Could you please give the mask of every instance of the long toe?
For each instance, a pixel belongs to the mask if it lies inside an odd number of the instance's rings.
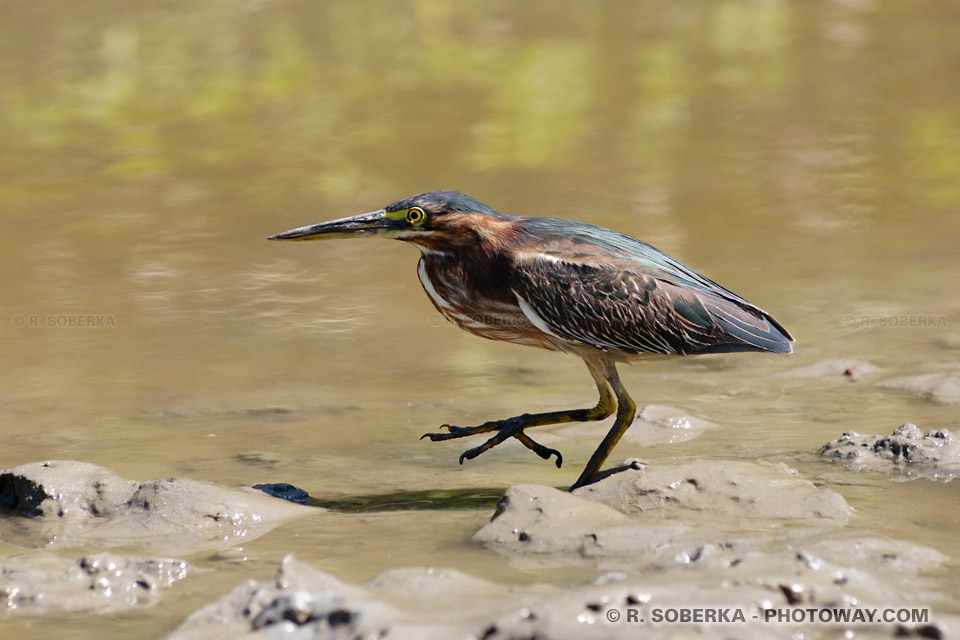
[[[497,445],[499,445],[513,435],[515,430],[511,428],[504,428],[497,433],[481,445],[470,449],[461,454],[459,461],[461,466],[465,460],[473,459]]]
[[[500,430],[496,423],[486,423],[486,424],[474,427],[460,427],[448,424],[444,424],[439,427],[442,429],[447,429],[447,433],[425,433],[420,439],[428,438],[432,441],[440,441],[471,436],[477,434]]]
[[[554,454],[557,458],[556,462],[557,468],[561,468],[562,464],[562,454],[557,450],[542,445],[532,440],[525,432],[521,431],[514,434],[514,437],[518,439],[521,443],[540,457],[548,461]]]
[[[429,438],[433,441],[439,441],[464,437],[471,435],[476,432],[469,428],[463,428],[447,424],[443,424],[439,428],[449,430],[445,433],[426,433],[419,439]]]
[[[422,440],[428,438],[432,441],[440,441],[452,438],[459,437],[448,433],[425,433],[419,438]]]

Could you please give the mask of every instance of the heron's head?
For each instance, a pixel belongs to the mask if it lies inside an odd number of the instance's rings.
[[[429,250],[441,251],[448,248],[476,244],[502,227],[508,218],[476,200],[455,191],[434,191],[413,196],[396,202],[376,211],[302,227],[271,236],[269,240],[287,240],[300,241],[355,237],[385,237],[414,243]]]

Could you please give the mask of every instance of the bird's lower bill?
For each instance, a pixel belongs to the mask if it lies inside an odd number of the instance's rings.
[[[356,237],[382,237],[399,228],[397,222],[389,217],[384,209],[373,212],[297,228],[271,236],[270,240],[306,241]]]

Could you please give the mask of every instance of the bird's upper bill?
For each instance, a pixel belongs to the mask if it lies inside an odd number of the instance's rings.
[[[315,240],[352,237],[384,237],[414,242],[423,246],[469,244],[476,242],[479,229],[507,218],[468,196],[452,191],[436,191],[421,194],[395,202],[380,210],[355,216],[297,228],[270,237],[271,240]]]
[[[300,227],[271,236],[269,240],[288,240],[297,241],[318,240],[351,237],[375,237],[387,235],[391,231],[395,231],[403,228],[403,216],[398,220],[390,216],[384,208],[380,210],[351,217]]]

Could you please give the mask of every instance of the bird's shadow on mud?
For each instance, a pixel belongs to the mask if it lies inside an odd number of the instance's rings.
[[[310,506],[323,508],[342,513],[365,513],[391,511],[460,510],[473,509],[496,509],[506,490],[505,488],[488,488],[434,489],[330,498],[311,496],[306,504]],[[598,474],[596,481],[628,470],[642,468],[637,462],[608,469]],[[558,490],[567,491],[568,487],[557,487]]]
[[[364,513],[394,511],[490,509],[496,507],[506,488],[465,488],[463,489],[433,489],[418,491],[403,491],[394,493],[339,497],[335,498],[311,497],[307,504],[314,507],[319,507],[342,513]]]

